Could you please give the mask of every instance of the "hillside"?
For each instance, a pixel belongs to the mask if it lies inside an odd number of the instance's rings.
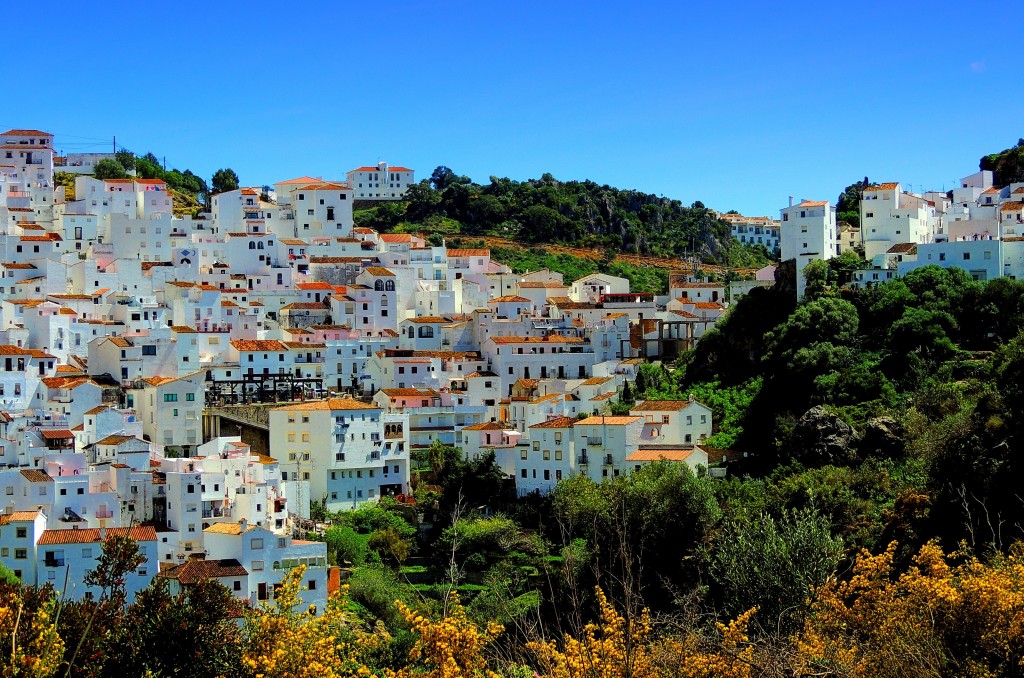
[[[679,201],[638,191],[619,189],[589,181],[560,181],[546,173],[539,179],[521,182],[492,176],[488,184],[480,185],[441,166],[428,178],[409,188],[406,201],[373,206],[356,211],[356,224],[384,230],[417,230],[441,236],[497,236],[528,244],[550,243],[636,255],[676,258],[693,253],[706,263],[758,267],[770,262],[770,254],[762,248],[742,246],[731,237],[729,225],[698,201],[687,207]]]
[[[1019,182],[1024,182],[1024,138],[1018,140],[1016,146],[982,157],[980,161],[980,170],[993,170],[995,185],[1000,187]]]

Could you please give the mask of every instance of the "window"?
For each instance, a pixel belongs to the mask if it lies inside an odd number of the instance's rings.
[[[555,453],[555,460],[557,461],[561,461],[562,459],[562,451],[560,450],[556,450]]]
[[[264,561],[260,560],[255,560],[251,563],[253,571],[264,571]]]
[[[968,252],[964,252],[963,255],[963,260],[970,260],[970,253]]]
[[[163,399],[164,402],[177,402],[178,398],[178,394],[174,393],[165,393]]]
[[[233,590],[236,591],[241,591],[241,583],[239,580],[235,580],[234,582],[233,580]]]
[[[250,543],[251,549],[256,550],[262,550],[264,546],[263,539],[261,538],[253,538]]]
[[[539,451],[540,449],[540,441],[533,441],[532,445],[533,445],[532,449],[535,451]]]
[[[308,590],[316,590],[316,580],[312,579],[308,581],[307,586]]]
[[[16,538],[27,538],[27,527],[16,527]]]
[[[195,394],[193,393],[187,393],[186,396],[186,401],[189,402],[194,402],[195,400]]]
[[[526,450],[521,450],[521,460],[527,460],[528,456],[528,451]]]
[[[27,559],[27,549],[23,548],[17,548],[14,550],[14,554],[15,559]]]

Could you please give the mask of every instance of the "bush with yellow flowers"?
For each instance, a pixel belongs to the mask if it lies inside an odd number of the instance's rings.
[[[3,678],[14,677],[46,678],[56,674],[63,660],[64,644],[58,633],[55,621],[55,601],[48,595],[35,609],[29,610],[20,588],[4,586],[0,594],[0,661],[0,674]]]
[[[455,591],[450,593],[448,613],[435,620],[423,616],[399,601],[395,603],[402,615],[418,637],[409,654],[409,665],[396,672],[388,671],[388,678],[498,678],[498,674],[488,668],[486,653],[487,647],[503,630],[500,624],[491,622],[481,629],[469,619]]]
[[[299,593],[305,567],[301,566],[291,570],[285,577],[275,595],[274,605],[263,607],[250,613],[246,621],[246,647],[243,659],[244,667],[259,678],[340,678],[367,677],[372,674],[363,662],[364,657],[378,646],[380,636],[365,632],[350,618],[345,605],[345,589],[330,597],[326,611],[318,617],[312,609],[299,609]]]
[[[1007,556],[998,556],[986,563],[963,553],[946,554],[933,542],[922,547],[908,571],[897,575],[892,562],[896,547],[895,542],[881,555],[862,553],[849,580],[829,584],[821,588],[800,636],[796,639],[797,670],[815,675],[892,676],[950,675],[963,676],[1019,675],[1024,667],[1024,549],[1018,543]]]

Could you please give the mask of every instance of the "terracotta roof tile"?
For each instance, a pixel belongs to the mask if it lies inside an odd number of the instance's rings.
[[[126,536],[137,542],[142,541],[156,541],[157,539],[154,527],[149,525],[140,525],[127,528],[106,528],[105,533],[99,528],[69,529],[51,529],[45,530],[40,537],[38,545],[46,545],[92,543],[101,542],[113,536]]]

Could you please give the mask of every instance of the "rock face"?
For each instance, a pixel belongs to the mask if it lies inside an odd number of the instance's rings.
[[[857,459],[857,449],[861,436],[848,424],[835,414],[828,412],[823,406],[816,406],[805,413],[798,421],[793,434],[792,445],[792,454],[794,458],[809,467],[849,464]]]
[[[871,420],[867,425],[859,448],[863,457],[870,457],[897,458],[903,455],[905,448],[903,440],[903,432],[901,424],[891,417],[883,416]]]

